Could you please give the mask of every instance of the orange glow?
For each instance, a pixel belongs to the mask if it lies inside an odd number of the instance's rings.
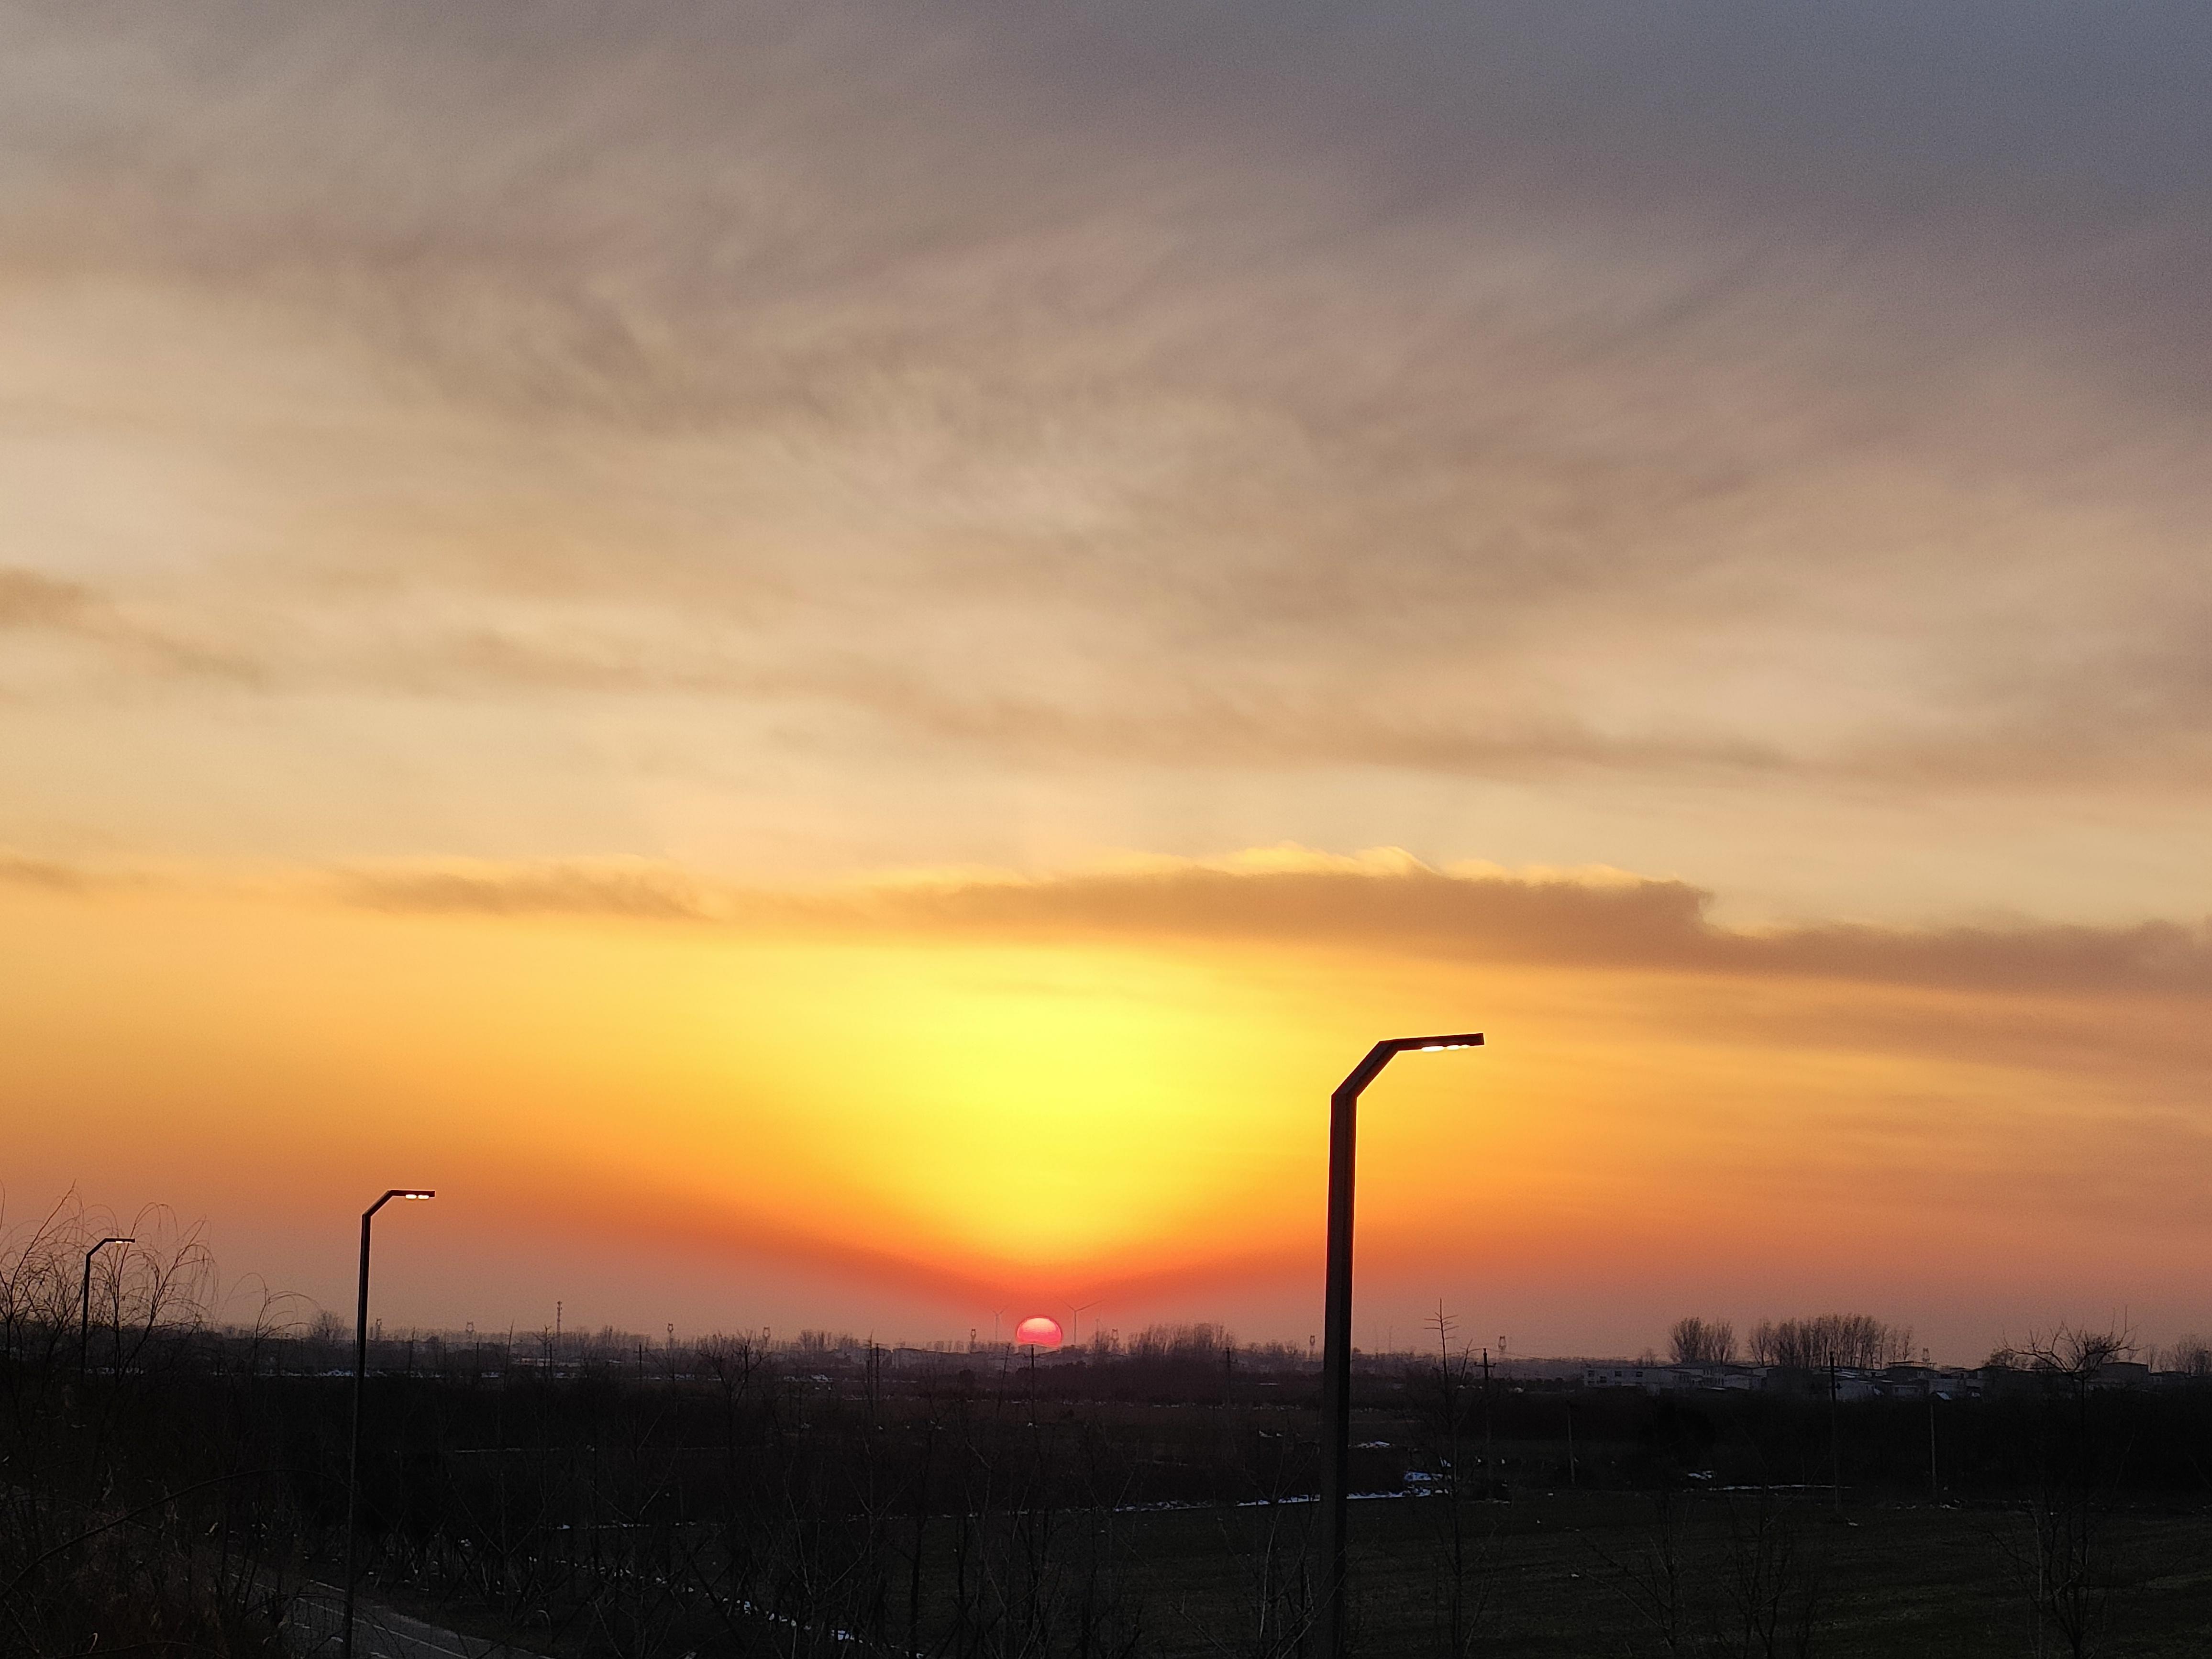
[[[343,1292],[343,1218],[401,1171],[430,1176],[445,1199],[394,1231],[392,1317],[483,1321],[587,1262],[697,1260],[701,1285],[678,1310],[693,1324],[807,1319],[802,1292],[918,1330],[965,1328],[1007,1300],[1103,1300],[1110,1323],[1243,1306],[1247,1326],[1303,1335],[1318,1241],[1327,1091],[1379,1032],[1486,1027],[1489,1047],[1390,1068],[1362,1103],[1360,1266],[1369,1308],[1504,1299],[1580,1346],[1686,1297],[1802,1298],[1808,1287],[1934,1308],[2034,1272],[2086,1293],[2110,1283],[2147,1304],[2212,1260],[2192,1205],[2212,1161],[2177,1108],[2209,1039],[2168,1000],[1997,994],[1817,979],[1419,959],[1320,940],[1196,939],[1066,926],[1054,935],[793,915],[750,927],[580,918],[362,913],[281,889],[8,894],[1,1011],[16,1202],[77,1182],[113,1205],[161,1199],[228,1230],[234,1262],[335,1302]],[[2063,1255],[2045,1231],[2053,1216],[2073,1224]]]
[[[0,97],[32,127],[1,162],[0,1204],[16,1220],[62,1197],[208,1218],[228,1270],[351,1310],[355,1219],[398,1181],[441,1194],[386,1212],[376,1305],[386,1319],[802,1329],[964,1341],[1030,1307],[1067,1310],[1073,1337],[1210,1320],[1301,1344],[1315,1332],[1328,1093],[1378,1039],[1483,1031],[1486,1047],[1395,1061],[1361,1103],[1358,1340],[1409,1340],[1442,1302],[1492,1346],[1632,1354],[1685,1312],[1746,1321],[1852,1306],[1954,1342],[1961,1360],[2059,1319],[2212,1331],[2211,703],[2203,665],[2212,449],[2203,336],[2202,74],[2161,7],[2013,6],[1999,51],[1954,6],[1759,9],[1640,6],[1600,28],[1576,5],[1334,7],[1327,27],[1159,29],[1151,7],[1056,6],[1008,32],[958,6],[538,5],[42,8],[0,57]]]

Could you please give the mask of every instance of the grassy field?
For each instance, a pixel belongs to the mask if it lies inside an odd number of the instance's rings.
[[[1833,1510],[1825,1493],[1766,1500],[1755,1494],[1703,1494],[1663,1501],[1646,1494],[1540,1495],[1463,1507],[1462,1627],[1455,1644],[1451,1626],[1449,1513],[1441,1500],[1366,1502],[1354,1509],[1354,1653],[1374,1659],[1511,1655],[1517,1659],[1758,1655],[1817,1659],[2005,1659],[2077,1652],[2057,1623],[2033,1613],[2037,1534],[2027,1512],[1998,1507],[1870,1505]],[[1118,1620],[1094,1651],[1182,1659],[1286,1656],[1304,1651],[1303,1548],[1312,1506],[1181,1508],[1115,1517]],[[2094,1522],[2081,1651],[2110,1659],[2180,1659],[2212,1654],[2212,1511],[2110,1511]],[[735,1630],[702,1620],[692,1631],[702,1652],[818,1652],[823,1645],[768,1622]],[[496,1638],[520,1633],[478,1609],[401,1597],[417,1614]],[[951,1583],[933,1571],[924,1593],[925,1631],[942,1626]],[[579,1656],[600,1650],[579,1627],[558,1639],[524,1644]],[[848,1654],[878,1647],[863,1640],[830,1644]],[[993,1654],[1014,1649],[986,1639],[971,1650]],[[1070,1513],[1066,1526],[1094,1525],[1095,1517]]]
[[[1039,1370],[929,1354],[890,1373],[877,1355],[781,1354],[733,1343],[560,1370],[394,1352],[366,1390],[359,1500],[364,1594],[432,1623],[563,1659],[855,1659],[870,1652],[942,1659],[1286,1659],[1310,1652],[1317,1442],[1311,1367],[1232,1365],[1227,1352]],[[1454,1388],[1403,1358],[1357,1374],[1352,1462],[1353,1504],[1354,1650],[1362,1656],[2212,1656],[2212,1384],[2115,1389],[2022,1372],[1973,1400],[1838,1401],[1804,1389],[1677,1396],[1510,1382]],[[155,1334],[132,1363],[82,1377],[59,1322],[40,1349],[1,1357],[0,1655],[131,1652],[196,1622],[204,1651],[270,1652],[283,1595],[343,1571],[350,1392],[325,1354],[202,1332]]]
[[[2037,1561],[2036,1529],[2021,1509],[1885,1505],[1832,1510],[1826,1494],[1763,1500],[1755,1494],[1704,1494],[1663,1502],[1644,1494],[1547,1495],[1467,1506],[1462,1516],[1468,1652],[1547,1656],[1806,1653],[1833,1659],[1941,1656],[1945,1659],[2069,1652],[2063,1632],[2046,1626],[2039,1650],[2031,1602]],[[2212,1655],[2212,1513],[2124,1510],[2098,1518],[2090,1541],[2091,1583],[2083,1601],[2094,1652],[2118,1659]],[[1266,1651],[1261,1561],[1269,1529],[1304,1505],[1272,1516],[1245,1508],[1142,1516],[1135,1544],[1148,1638],[1163,1655],[1193,1656]],[[1449,1654],[1449,1516],[1441,1501],[1387,1501],[1353,1506],[1357,1650],[1376,1656]],[[1294,1548],[1301,1522],[1284,1533]]]

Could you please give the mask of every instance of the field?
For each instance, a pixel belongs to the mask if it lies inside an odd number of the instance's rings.
[[[1302,1354],[1241,1349],[1204,1332],[1178,1345],[1024,1365],[1011,1355],[718,1339],[690,1345],[398,1340],[373,1343],[358,1492],[363,1595],[434,1626],[561,1659],[823,1658],[888,1652],[941,1659],[1284,1659],[1313,1650],[1316,1376]],[[1372,1355],[1355,1372],[1353,1651],[1370,1656],[1856,1656],[2190,1655],[2212,1651],[2212,1387],[2106,1388],[2087,1376],[2024,1370],[1994,1377],[1986,1399],[1837,1401],[1805,1376],[1753,1393],[1652,1395]],[[343,1343],[295,1334],[162,1327],[17,1323],[1,1357],[0,1655],[45,1659],[125,1650],[279,1655],[344,1574],[349,1384]]]
[[[1367,1654],[1972,1656],[2063,1653],[2148,1656],[2212,1652],[2212,1512],[2194,1475],[2209,1400],[2025,1391],[2008,1401],[1943,1403],[1941,1502],[1927,1492],[1928,1408],[1882,1401],[1837,1409],[1814,1399],[1678,1400],[1532,1386],[1468,1394],[1453,1431],[1418,1364],[1365,1370],[1356,1470],[1373,1495],[1353,1505],[1354,1649]],[[1229,1387],[1187,1368],[1048,1376],[1030,1394],[1018,1371],[898,1380],[787,1377],[779,1411],[798,1442],[871,1448],[834,1478],[850,1502],[828,1501],[814,1474],[779,1519],[733,1539],[722,1520],[683,1520],[656,1537],[664,1559],[714,1562],[696,1581],[760,1585],[737,1619],[709,1593],[666,1598],[660,1644],[670,1650],[814,1651],[858,1645],[929,1653],[1285,1655],[1306,1650],[1311,1606],[1310,1411],[1297,1375]],[[410,1610],[489,1636],[515,1636],[512,1618],[392,1585]],[[620,1650],[592,1621],[550,1620],[539,1645],[579,1656]],[[618,1579],[637,1522],[599,1540],[599,1584]],[[1497,1431],[1568,1419],[1582,1423],[1580,1441]],[[1445,1449],[1474,1471],[1452,1497]],[[1800,1479],[1815,1468],[1847,1475],[1840,1487]],[[870,1478],[887,1501],[872,1512],[863,1492]]]
[[[1973,1658],[2070,1650],[2054,1632],[2039,1650],[2031,1601],[2034,1548],[2026,1517],[2008,1506],[1850,1505],[1839,1518],[1825,1495],[1763,1502],[1757,1494],[1701,1495],[1667,1504],[1650,1494],[1540,1495],[1470,1506],[1462,1521],[1473,1545],[1465,1651],[1523,1656],[1812,1653],[1832,1659]],[[2212,1515],[2200,1509],[2117,1512],[2104,1518],[2112,1577],[2086,1650],[2112,1656],[2200,1656],[2212,1651]],[[1264,1651],[1249,1584],[1262,1523],[1238,1512],[1148,1517],[1137,1540],[1158,1652],[1178,1656]],[[1377,1654],[1449,1654],[1448,1524],[1431,1502],[1363,1505],[1356,1540],[1358,1650]]]

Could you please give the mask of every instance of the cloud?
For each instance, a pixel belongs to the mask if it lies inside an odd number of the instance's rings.
[[[82,584],[59,580],[28,570],[0,568],[0,629],[75,629],[83,626],[88,617],[99,607],[93,592]]]
[[[2008,991],[2144,992],[2197,995],[2212,992],[2212,929],[2164,921],[2117,927],[2033,926],[1917,930],[1840,925],[1738,932],[1707,920],[1714,895],[1681,881],[1549,878],[1439,871],[1408,860],[1395,869],[1317,861],[1310,868],[1255,872],[1199,864],[1027,882],[975,882],[902,894],[892,903],[902,914],[961,927],[1076,927],[1358,946],[1404,954],[1757,977],[1780,975]]]
[[[68,642],[104,647],[116,658],[142,670],[150,668],[165,676],[188,675],[238,683],[257,679],[257,668],[229,651],[173,637],[120,614],[108,596],[95,586],[29,569],[0,567],[0,635],[45,635]]]
[[[355,757],[362,818],[467,733],[504,721],[426,817],[481,826],[536,788],[713,800],[726,823],[757,816],[728,775],[811,776],[825,817],[894,818],[841,783],[896,769],[980,774],[967,851],[997,859],[1000,800],[1050,775],[1262,774],[1331,792],[1348,769],[1427,781],[1757,790],[1802,810],[1851,792],[2040,793],[2097,821],[2202,795],[2212,726],[2202,653],[2212,365],[2202,343],[2207,34],[2199,12],[2147,3],[2096,19],[1986,7],[1595,4],[1372,7],[1326,19],[1253,8],[922,6],[844,15],[783,4],[402,8],[270,19],[212,4],[16,15],[0,26],[0,289],[37,450],[11,474],[42,525],[34,627],[100,647],[90,672],[24,680],[42,707],[112,708],[126,680],[168,720],[221,700],[198,726],[213,794],[252,801],[276,751]],[[96,816],[74,770],[40,806],[55,822]],[[1168,836],[1179,847],[1322,829],[1288,822]]]
[[[471,867],[363,870],[346,872],[335,879],[335,892],[343,903],[394,912],[500,915],[557,915],[617,917],[659,921],[702,921],[721,916],[710,889],[676,871],[626,864],[615,866],[556,865],[522,870]]]
[[[1000,937],[1073,940],[1120,936],[1365,951],[1409,957],[1754,979],[1820,980],[1995,993],[2201,997],[2212,993],[2212,926],[2157,921],[2118,927],[2020,925],[1916,929],[1834,924],[1745,931],[1715,925],[1707,915],[1715,896],[1690,884],[1610,872],[1534,873],[1439,870],[1395,852],[1346,860],[1288,849],[1220,861],[1152,860],[1135,866],[1029,879],[993,873],[915,878],[802,892],[739,888],[651,866],[568,864],[348,872],[334,890],[343,902],[394,911],[608,916],[771,929],[890,930],[925,938]]]
[[[12,885],[70,894],[83,894],[110,884],[113,878],[97,874],[79,865],[63,861],[33,858],[0,850],[0,885]]]

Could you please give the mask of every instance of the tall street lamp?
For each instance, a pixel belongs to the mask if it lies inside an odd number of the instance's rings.
[[[1481,1033],[1389,1039],[1376,1043],[1332,1094],[1322,1399],[1321,1547],[1321,1659],[1340,1659],[1345,1650],[1347,1510],[1350,1446],[1353,1206],[1358,1099],[1396,1054],[1469,1048],[1484,1043]]]
[[[356,1526],[358,1507],[358,1480],[362,1435],[362,1400],[366,1373],[372,1222],[375,1213],[393,1199],[419,1200],[434,1198],[434,1191],[413,1189],[389,1189],[363,1212],[361,1224],[357,1310],[347,1508],[341,1659],[352,1659],[356,1595]]]
[[[100,1251],[111,1243],[135,1243],[135,1238],[123,1236],[109,1236],[102,1238],[84,1253],[83,1267],[81,1286],[80,1368],[81,1386],[87,1374],[88,1346],[89,1284],[94,1259]]]

